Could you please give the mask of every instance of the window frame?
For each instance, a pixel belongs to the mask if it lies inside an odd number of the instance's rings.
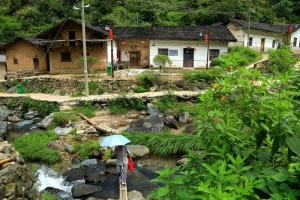
[[[209,49],[209,61],[210,61],[215,58],[218,58],[220,55],[220,49]],[[218,53],[215,53],[216,51]],[[213,52],[214,50],[215,52]]]
[[[158,48],[158,54],[164,55],[168,55],[166,56],[170,55],[167,53],[169,53],[169,49],[167,48]],[[164,51],[165,51],[165,52],[164,53]]]
[[[72,52],[61,52],[61,62],[72,62],[71,53]]]

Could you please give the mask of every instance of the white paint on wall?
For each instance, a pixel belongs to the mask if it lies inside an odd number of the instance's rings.
[[[194,68],[204,68],[206,67],[207,57],[207,52],[208,46],[207,42],[203,41],[195,41],[169,40],[150,40],[150,65],[151,65],[155,66],[153,62],[153,58],[158,54],[158,49],[178,50],[178,55],[172,56],[174,55],[169,55],[169,57],[172,61],[173,62],[171,66],[172,67],[182,68],[183,67],[184,57],[184,48],[190,48],[194,49]],[[227,52],[228,50],[228,42],[222,42],[210,40],[209,49],[219,49],[220,51],[220,55]],[[210,61],[208,61],[209,65]]]

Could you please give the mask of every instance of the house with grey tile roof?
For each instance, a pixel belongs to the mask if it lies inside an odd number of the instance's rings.
[[[173,62],[170,67],[177,68],[205,68],[213,58],[218,57],[219,55],[228,51],[228,42],[235,42],[236,39],[226,26],[219,25],[212,26],[166,26],[134,27],[115,27],[114,32],[118,39],[118,59],[120,63],[130,66],[139,66],[143,67],[147,66],[154,66],[153,59],[157,54],[161,54],[168,55]],[[205,37],[207,37],[207,41],[205,41]]]
[[[86,25],[86,32],[87,54],[98,59],[98,61],[93,67],[94,71],[102,71],[108,69],[112,58],[127,67],[134,68],[148,67],[154,65],[152,61],[155,55],[160,54],[164,54],[169,56],[174,63],[169,67],[179,68],[205,68],[212,59],[228,51],[228,42],[235,42],[236,39],[226,26],[221,25],[203,26],[176,26],[122,27],[113,27],[113,33],[114,37],[111,43],[108,31],[104,30],[104,27],[95,27]],[[76,65],[76,61],[82,58],[83,43],[81,22],[71,19],[67,19],[38,34],[34,37],[19,36],[1,47],[5,50],[7,69],[8,72],[23,71],[62,72],[62,73],[75,72],[82,72],[83,68]]]
[[[230,42],[228,46],[249,46],[249,47],[259,51],[266,52],[270,49],[277,49],[278,46],[286,44],[290,45],[291,50],[299,51],[300,45],[300,32],[299,27],[300,29],[300,24],[293,24],[273,25],[265,23],[249,22],[249,21],[234,19],[230,19],[222,24],[228,27],[228,28],[238,41],[234,42]]]

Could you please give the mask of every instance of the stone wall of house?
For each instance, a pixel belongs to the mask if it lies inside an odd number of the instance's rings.
[[[12,86],[16,85],[21,84],[24,90],[24,93],[45,93],[50,94],[69,95],[73,95],[79,92],[84,92],[84,80],[68,79],[44,77],[34,77],[36,78],[18,79],[9,79],[4,82],[0,82],[0,91],[4,92],[17,93],[17,89]],[[90,94],[115,93],[124,93],[135,92],[138,85],[137,81],[134,79],[125,79],[115,80],[100,79],[96,80],[89,80],[89,88]],[[197,91],[205,89],[211,84],[211,82],[203,79],[201,79],[196,82],[190,83],[183,79],[170,79],[161,78],[156,81],[154,86],[150,88],[150,91],[183,91]]]
[[[37,189],[34,185],[35,182],[33,174],[32,176],[24,160],[21,156],[13,147],[13,146],[6,141],[2,141],[0,144],[0,161],[5,163],[0,166],[0,199],[15,200],[31,200],[29,199],[39,200],[41,199],[40,195]]]

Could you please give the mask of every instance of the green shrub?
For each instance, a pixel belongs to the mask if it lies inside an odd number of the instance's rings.
[[[208,81],[214,80],[218,78],[221,78],[224,73],[224,70],[218,67],[215,67],[208,70],[195,70],[188,72],[184,72],[183,76],[185,80],[187,80],[189,82],[194,82],[199,80],[204,79]]]
[[[58,113],[54,113],[53,118],[53,122],[56,126],[60,126],[63,127],[69,123],[70,121],[74,122],[78,119],[76,117],[73,113],[65,112],[56,112]]]
[[[169,56],[161,54],[158,54],[154,56],[153,61],[154,64],[159,66],[160,72],[161,72],[162,67],[165,67],[166,65],[170,65],[172,64],[172,60],[169,57]]]
[[[11,109],[11,107],[12,109],[15,104],[16,104],[16,100],[13,98],[9,98],[7,101],[6,106],[7,104],[7,107]]]
[[[146,108],[145,104],[139,99],[130,99],[123,97],[119,97],[114,99],[113,99],[108,102],[108,109],[110,110],[111,114],[123,114],[129,112],[127,111],[131,109],[136,110],[142,110]]]
[[[147,89],[142,86],[138,86],[135,88],[135,92],[140,93],[149,91]]]
[[[61,160],[61,156],[59,152],[54,150],[48,149],[47,146],[49,142],[58,139],[58,135],[53,131],[42,131],[44,132],[40,132],[31,134],[26,134],[21,136],[17,138],[13,141],[13,145],[17,151],[21,153],[24,159],[28,161],[39,161],[52,164],[60,161]]]
[[[60,199],[59,199],[49,191],[46,191],[42,193],[42,196],[43,200],[62,200]]]
[[[155,85],[158,78],[158,73],[157,75],[154,71],[150,70],[148,70],[140,74],[136,77],[138,85],[139,85],[147,89],[148,89]]]
[[[97,110],[91,103],[87,102],[85,102],[83,106],[75,106],[73,109],[74,112],[78,114],[81,113],[86,116],[90,118],[90,117],[94,117],[95,115],[95,113]]]
[[[156,101],[153,103],[158,107],[160,111],[165,112],[169,109],[175,108],[176,106],[177,101],[177,97],[173,94],[169,92],[168,94],[161,97]]]
[[[288,46],[286,47],[281,49],[275,50],[270,50],[269,55],[271,62],[271,64],[266,67],[267,70],[271,72],[277,72],[282,73],[288,71],[295,64],[297,59],[294,58],[293,55]]]
[[[34,110],[39,111],[40,114],[44,115],[48,115],[53,112],[59,111],[59,107],[57,103],[55,102],[51,102],[39,101],[32,99],[30,97],[26,97],[21,99],[20,104],[22,106],[22,110],[24,114],[30,110]]]
[[[83,96],[83,95],[82,91],[77,91],[70,96],[75,97],[79,97]]]

